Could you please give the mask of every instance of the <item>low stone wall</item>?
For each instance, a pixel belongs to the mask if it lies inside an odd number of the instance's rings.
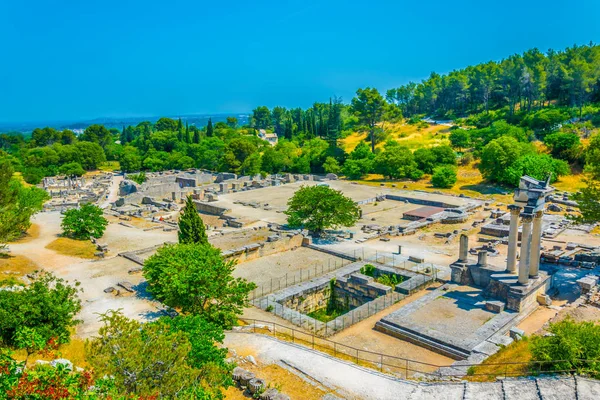
[[[278,253],[296,249],[302,245],[303,235],[299,234],[288,234],[277,240],[250,244],[237,249],[228,250],[223,252],[223,257],[227,259],[234,259],[241,263],[263,257]]]
[[[198,201],[194,201],[197,210],[201,213],[203,213],[213,215],[220,216],[224,214],[229,211],[230,211],[230,209],[223,207],[218,206],[208,203]]]

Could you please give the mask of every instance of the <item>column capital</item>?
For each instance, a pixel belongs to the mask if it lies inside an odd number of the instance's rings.
[[[521,214],[523,224],[524,223],[531,223],[533,220],[533,215],[531,214]]]
[[[543,210],[539,210],[534,213],[534,218],[537,219],[541,219],[543,216],[544,212]]]
[[[513,205],[509,205],[508,208],[511,213],[511,214],[516,215],[514,214],[519,215],[522,209],[522,208],[517,205],[511,204]]]

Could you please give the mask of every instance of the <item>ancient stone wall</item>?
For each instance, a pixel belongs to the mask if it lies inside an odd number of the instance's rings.
[[[301,246],[302,245],[303,235],[299,234],[289,234],[278,237],[279,239],[247,245],[238,249],[230,250],[223,252],[223,256],[228,259],[235,259],[240,263],[282,252],[293,250]]]

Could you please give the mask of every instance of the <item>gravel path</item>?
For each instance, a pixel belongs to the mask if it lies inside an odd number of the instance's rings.
[[[251,349],[259,363],[284,363],[335,392],[336,396],[347,399],[383,400],[412,399],[531,399],[570,399],[587,400],[598,399],[600,395],[600,382],[581,378],[568,378],[512,379],[489,383],[450,383],[428,384],[395,379],[357,366],[300,346],[280,341],[268,336],[236,332],[228,332],[224,344],[230,348],[246,352]]]

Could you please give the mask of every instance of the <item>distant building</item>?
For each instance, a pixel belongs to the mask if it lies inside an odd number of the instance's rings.
[[[262,139],[267,141],[273,146],[277,144],[278,140],[278,135],[275,133],[268,133],[263,129],[259,129],[259,133],[258,136]]]

